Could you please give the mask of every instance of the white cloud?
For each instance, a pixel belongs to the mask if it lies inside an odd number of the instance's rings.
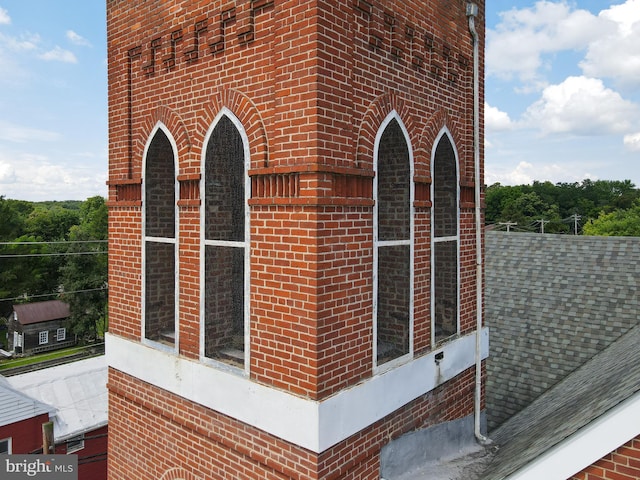
[[[20,36],[21,37],[16,37],[0,34],[0,46],[7,50],[20,53],[36,50],[41,40],[39,35],[35,34],[27,33]]]
[[[0,140],[9,141],[15,143],[22,143],[38,141],[55,141],[61,137],[58,133],[9,123],[5,121],[0,120]]]
[[[11,19],[7,10],[0,7],[0,25],[4,25],[3,24],[7,25],[11,23]]]
[[[597,176],[586,172],[573,168],[569,165],[560,165],[556,163],[551,163],[537,162],[534,164],[527,161],[520,161],[515,168],[510,169],[505,167],[501,168],[495,165],[488,164],[486,167],[486,175],[485,184],[490,185],[496,183],[500,183],[504,185],[514,185],[531,184],[535,180],[539,181],[543,179],[551,181],[554,183],[561,182],[578,182],[588,178],[596,180]]]
[[[631,151],[636,152],[640,152],[640,132],[636,133],[630,134],[624,136],[623,141],[626,148]]]
[[[48,61],[59,61],[67,63],[77,63],[77,59],[73,53],[58,46],[53,49],[38,55],[38,58]]]
[[[17,178],[15,170],[11,164],[7,162],[0,160],[0,184],[7,184],[15,182]]]
[[[21,153],[8,154],[0,152],[0,190],[5,197],[13,199],[23,199],[32,201],[53,200],[83,200],[95,195],[107,196],[105,183],[107,179],[106,169],[96,169],[94,165],[85,165],[81,166],[70,164],[58,163],[45,156],[35,154]]]
[[[612,78],[621,88],[640,88],[640,50],[637,45],[640,37],[640,0],[628,0],[623,4],[614,6],[599,13],[599,20],[610,25],[609,31],[590,43],[585,58],[579,65],[587,76]]]
[[[81,46],[91,46],[91,43],[86,39],[75,32],[71,30],[67,30],[66,35],[67,39],[71,41],[73,44]]]
[[[569,77],[560,84],[545,88],[540,99],[530,106],[525,113],[523,119],[524,126],[539,130],[542,134],[565,133],[580,135],[602,135],[614,133],[627,133],[632,126],[634,118],[638,117],[638,107],[631,102],[623,99],[617,92],[605,87],[600,79],[582,77]]]
[[[509,130],[513,128],[513,124],[507,113],[499,110],[498,108],[491,106],[485,102],[485,128],[489,131],[498,131]]]
[[[495,29],[487,31],[487,46],[486,50],[487,74],[507,78],[515,76],[526,82],[540,83],[540,71],[546,69],[544,55],[567,50],[578,50],[586,48],[592,39],[599,36],[608,28],[613,28],[609,24],[599,21],[597,17],[585,10],[572,10],[568,2],[554,2],[543,0],[535,3],[534,7],[521,9],[513,8],[501,14],[501,21]]]

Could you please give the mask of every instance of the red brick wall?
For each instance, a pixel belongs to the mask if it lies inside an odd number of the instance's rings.
[[[131,478],[157,480],[169,469],[179,466],[197,479],[234,479],[243,478],[270,479],[375,479],[379,477],[379,450],[390,441],[407,432],[471,414],[473,410],[473,387],[474,369],[469,369],[448,383],[417,399],[365,429],[319,454],[314,453],[281,440],[254,428],[110,368],[108,386],[110,391],[109,404],[110,420],[109,443],[109,479],[127,480]]]
[[[163,123],[177,146],[179,242],[179,355],[197,360],[200,352],[200,254],[201,160],[206,132],[223,107],[234,113],[246,131],[250,154],[251,199],[250,379],[312,399],[324,399],[373,375],[373,198],[374,142],[381,123],[394,109],[408,131],[414,162],[415,206],[414,351],[417,356],[431,350],[430,192],[432,148],[441,129],[447,127],[458,154],[462,213],[460,219],[461,290],[460,306],[461,334],[470,333],[475,326],[475,298],[472,121],[472,47],[463,1],[453,0],[327,0],[155,1],[107,0],[109,81],[110,333],[134,340],[141,340],[141,254],[142,182],[144,147],[157,121]],[[467,373],[365,431],[320,455],[312,454],[113,371],[110,378],[111,478],[155,478],[172,465],[193,463],[194,472],[230,472],[258,478],[281,478],[280,465],[290,465],[283,476],[320,479],[338,471],[340,478],[375,478],[380,443],[420,425],[457,418],[471,412],[473,375]],[[267,444],[273,458],[260,460],[254,444]],[[230,442],[227,431],[241,433],[239,442]],[[450,404],[442,403],[461,392],[465,394]],[[232,473],[220,473],[218,478],[239,478]],[[482,45],[484,21],[478,21]],[[190,455],[192,448],[207,454]]]
[[[154,4],[110,0],[109,6],[110,220],[111,293],[110,318],[113,333],[139,339],[140,325],[140,187],[144,146],[155,123],[162,120],[176,140],[180,188],[180,290],[180,353],[195,358],[199,351],[198,219],[200,166],[204,135],[222,106],[228,107],[246,127],[251,153],[252,175],[252,333],[264,335],[251,340],[255,379],[319,399],[363,378],[362,358],[370,349],[369,342],[360,342],[361,350],[336,363],[332,349],[322,351],[325,320],[334,318],[334,303],[324,303],[322,289],[326,271],[333,272],[332,296],[340,296],[343,310],[351,312],[356,334],[371,331],[371,294],[364,292],[372,261],[371,230],[365,231],[354,244],[339,244],[342,231],[324,229],[320,237],[317,220],[302,223],[299,218],[321,218],[326,207],[358,224],[371,225],[373,141],[382,120],[395,108],[409,131],[414,156],[417,206],[429,207],[430,157],[437,132],[445,125],[451,133],[460,158],[461,189],[466,196],[472,173],[471,44],[463,6],[450,1],[400,2],[386,10],[379,2],[252,2],[239,2],[234,11],[226,10],[222,2],[194,1],[186,9],[181,2],[166,0],[160,9]],[[416,304],[423,308],[416,315],[415,351],[428,349],[431,336],[428,291],[429,229],[416,230],[416,255],[424,269],[416,272]],[[474,327],[474,278],[464,270],[461,288],[462,334]],[[362,248],[348,257],[342,252],[332,260],[320,259],[323,248]],[[463,202],[461,232],[473,232],[473,213]],[[473,242],[461,240],[463,262],[473,258]],[[282,218],[290,218],[274,235],[262,225],[283,223]],[[286,316],[307,327],[294,334]],[[298,262],[292,266],[282,265],[284,255]],[[219,47],[221,21],[224,26],[224,48]],[[295,350],[279,347],[297,342]]]
[[[571,480],[635,480],[640,478],[640,435],[631,440],[608,455],[601,459],[571,478]]]

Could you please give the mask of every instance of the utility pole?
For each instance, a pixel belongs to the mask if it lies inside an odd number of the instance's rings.
[[[578,227],[578,222],[581,218],[581,216],[577,214],[575,214],[572,216],[574,220],[574,235],[577,235]]]
[[[543,219],[541,219],[536,222],[540,223],[541,227],[541,234],[544,234],[544,226],[547,222],[548,223],[550,222]]]
[[[42,424],[43,453],[46,455],[51,454],[55,454],[54,426],[53,422],[49,421]]]
[[[517,222],[499,222],[499,225],[504,226],[506,226],[506,231],[509,232],[510,232],[510,227],[512,226],[516,226],[517,224]]]

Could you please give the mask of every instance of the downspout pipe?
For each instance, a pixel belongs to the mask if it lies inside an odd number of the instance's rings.
[[[474,434],[477,441],[483,445],[489,445],[493,442],[481,433],[481,406],[482,378],[481,337],[483,318],[483,268],[482,245],[481,202],[480,161],[480,120],[479,115],[480,111],[479,98],[480,94],[479,87],[479,38],[475,25],[475,19],[478,14],[478,6],[474,3],[467,3],[466,10],[470,32],[473,40],[473,136],[475,195],[476,266],[476,322],[475,372],[474,407]]]

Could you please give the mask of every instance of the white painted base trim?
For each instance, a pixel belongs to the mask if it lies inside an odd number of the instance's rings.
[[[375,376],[320,402],[296,396],[286,392],[255,383],[249,378],[159,350],[110,334],[106,334],[106,353],[109,366],[180,396],[260,429],[289,442],[317,453],[327,449],[388,415],[418,397],[427,393],[475,364],[475,333],[454,340],[428,354],[398,367]],[[489,333],[485,328],[482,332],[482,359],[488,357]],[[436,364],[435,355],[443,352],[443,358]]]
[[[517,472],[508,477],[509,480],[567,479],[571,477],[623,445],[640,434],[640,392],[634,396],[622,403],[560,443]]]

